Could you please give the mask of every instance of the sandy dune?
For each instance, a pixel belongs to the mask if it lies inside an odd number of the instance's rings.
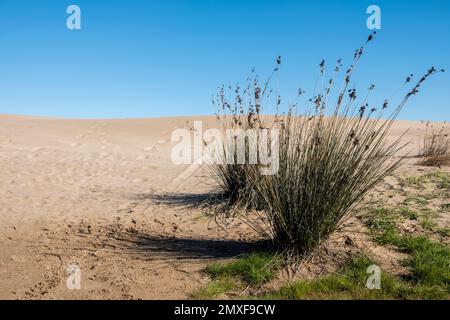
[[[215,125],[215,117],[195,117],[128,120],[70,120],[0,115],[0,298],[14,299],[91,298],[128,298],[141,299],[188,298],[192,290],[207,281],[200,271],[210,259],[227,258],[245,249],[254,235],[243,226],[236,225],[232,232],[226,233],[209,220],[195,205],[210,187],[201,170],[194,170],[176,180],[188,166],[175,166],[170,159],[170,133],[177,128],[191,128],[194,120],[204,120],[208,128]],[[417,134],[421,123],[400,121],[395,124],[390,139],[398,136],[407,128],[411,128],[404,140],[414,140],[408,149],[413,155],[417,149]],[[66,286],[66,268],[72,263],[79,265],[82,273],[81,290],[68,290]]]
[[[226,257],[240,250],[239,234],[230,236],[222,233],[198,211],[188,209],[199,200],[196,195],[208,187],[199,176],[203,172],[193,170],[194,175],[182,175],[190,181],[181,179],[182,185],[172,183],[187,167],[173,165],[170,159],[170,134],[176,128],[190,128],[194,118],[172,118],[133,120],[68,120],[7,116],[0,116],[0,164],[1,168],[0,187],[0,298],[185,298],[203,278],[199,271],[210,257]],[[66,268],[73,262],[80,266],[82,273],[82,290],[66,290]],[[210,123],[214,122],[213,118],[206,118]]]

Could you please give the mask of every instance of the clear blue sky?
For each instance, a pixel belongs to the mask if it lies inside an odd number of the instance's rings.
[[[366,27],[366,8],[371,4],[380,5],[382,12],[382,28],[364,56],[353,80],[358,88],[365,88],[372,83],[376,84],[377,94],[373,99],[380,101],[395,91],[409,73],[420,74],[432,65],[441,68],[450,69],[450,2],[443,0],[366,1],[362,0],[329,1],[221,0],[210,1],[140,0],[42,0],[38,1],[0,0],[0,113],[86,118],[142,117],[207,114],[213,113],[210,98],[220,84],[245,80],[253,65],[262,76],[268,74],[277,55],[284,57],[279,84],[284,92],[294,94],[298,86],[311,90],[315,81],[319,62],[323,58],[332,63],[338,58],[343,58],[345,63],[350,63],[353,52],[366,38],[370,31]],[[402,119],[450,120],[450,71],[430,80],[400,115]],[[71,4],[79,5],[82,12],[82,30],[69,31],[66,27],[66,8]]]

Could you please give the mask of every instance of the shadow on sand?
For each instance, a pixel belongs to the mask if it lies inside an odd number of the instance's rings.
[[[121,242],[121,248],[133,255],[136,255],[139,259],[150,260],[156,259],[160,260],[169,259],[175,259],[179,260],[188,259],[196,259],[229,258],[237,256],[241,254],[260,249],[268,246],[267,241],[244,242],[235,240],[213,239],[205,239],[185,238],[152,236],[135,233],[127,233],[115,239]]]
[[[138,194],[133,197],[133,199],[143,201],[151,201],[158,204],[163,204],[172,207],[188,208],[195,209],[204,208],[208,206],[212,206],[222,204],[226,201],[223,195],[219,193],[165,193],[161,194],[157,193],[144,193],[142,194]]]
[[[147,234],[136,231],[123,231],[114,236],[115,240],[120,242],[119,247],[128,253],[140,259],[148,260],[159,259],[157,260],[172,259],[198,259],[229,258],[237,256],[244,253],[261,249],[268,246],[267,241],[262,241],[248,242],[235,240],[202,238],[193,238],[173,237]],[[144,193],[134,195],[132,199],[144,202],[150,202],[158,204],[162,204],[173,208],[186,209],[197,209],[208,208],[215,204],[223,204],[223,195],[216,193]]]

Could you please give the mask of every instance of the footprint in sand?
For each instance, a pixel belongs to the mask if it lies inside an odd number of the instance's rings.
[[[146,152],[156,151],[154,150],[156,150],[156,146],[154,143],[152,146],[144,148],[143,150]]]

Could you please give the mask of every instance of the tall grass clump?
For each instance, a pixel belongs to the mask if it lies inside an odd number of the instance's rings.
[[[239,83],[234,86],[220,86],[217,96],[212,99],[213,105],[217,108],[216,117],[224,133],[229,129],[236,133],[251,130],[256,134],[255,139],[259,141],[260,130],[274,128],[279,121],[278,110],[275,116],[267,117],[262,114],[262,105],[273,97],[277,99],[276,104],[278,109],[281,103],[280,96],[269,86],[272,79],[277,76],[281,62],[281,56],[276,59],[276,65],[268,79],[262,85],[253,68],[251,75],[246,80],[246,84],[242,87]],[[238,145],[238,137],[234,136],[232,141],[224,141],[222,148],[223,154],[207,168],[207,173],[214,178],[219,188],[222,198],[226,200],[227,208],[232,208],[236,206],[242,208],[256,208],[261,209],[263,204],[262,199],[254,185],[259,177],[259,170],[260,166],[249,162],[250,153],[246,153],[244,161],[240,161],[237,153],[234,147]],[[251,151],[255,140],[244,137],[245,150]],[[224,159],[227,152],[232,155],[232,161]]]
[[[279,132],[279,171],[272,175],[262,175],[258,165],[226,168],[228,177],[232,176],[229,171],[239,172],[239,183],[233,180],[231,192],[237,192],[246,200],[251,199],[252,204],[257,204],[258,218],[254,220],[254,212],[244,213],[241,217],[265,237],[272,239],[280,248],[302,255],[309,253],[325,240],[361,203],[367,193],[386,176],[398,167],[402,157],[395,157],[403,145],[400,139],[392,142],[387,141],[388,134],[397,116],[410,97],[416,94],[427,78],[438,72],[433,66],[411,89],[407,90],[403,99],[395,106],[391,108],[387,99],[379,106],[369,105],[368,99],[374,88],[372,84],[361,96],[351,84],[352,75],[363,54],[366,45],[374,39],[372,33],[364,45],[355,51],[353,61],[344,74],[340,89],[335,90],[335,81],[342,68],[342,60],[338,60],[330,78],[326,80],[326,63],[321,60],[317,88],[312,97],[301,103],[306,92],[299,89],[296,102],[290,105],[284,114],[279,112],[281,100],[276,89],[274,99],[276,114],[272,118],[262,117],[260,113],[262,97],[269,98],[272,90],[267,89],[272,75],[261,89],[257,78],[246,88],[248,112],[238,104],[243,100],[237,89],[232,103],[222,91],[217,99],[224,110],[232,111],[229,117],[220,116],[219,120],[228,119],[240,125],[240,120],[247,118],[252,121],[242,122],[243,127],[255,124],[264,128],[277,128]],[[217,165],[214,173],[219,173],[219,180],[225,185]],[[278,58],[274,74],[278,71],[282,59]],[[412,74],[405,81],[402,88],[411,82]],[[236,110],[241,110],[236,117]]]
[[[446,123],[439,129],[437,129],[427,121],[426,127],[426,131],[422,139],[420,149],[419,156],[421,157],[417,164],[425,166],[430,166],[439,167],[450,164],[450,131]]]

